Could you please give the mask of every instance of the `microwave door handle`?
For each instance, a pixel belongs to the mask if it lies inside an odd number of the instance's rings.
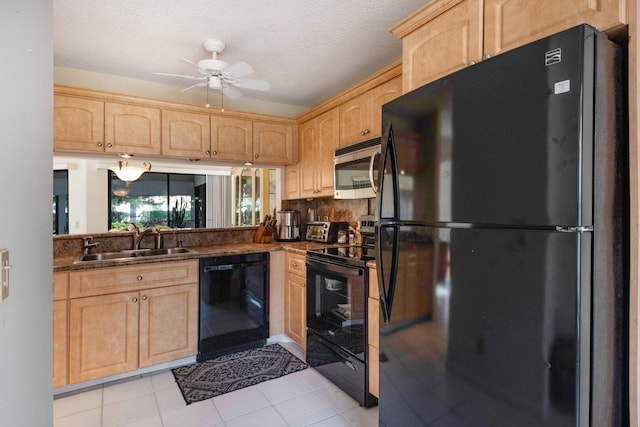
[[[376,184],[375,182],[374,175],[374,165],[376,156],[382,155],[381,154],[381,152],[376,152],[371,155],[369,165],[369,178],[372,190],[373,190],[374,194],[377,194],[379,189]]]

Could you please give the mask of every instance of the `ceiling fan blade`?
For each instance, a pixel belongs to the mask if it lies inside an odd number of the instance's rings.
[[[232,79],[240,78],[254,73],[255,71],[250,65],[244,62],[237,62],[226,67],[222,70],[222,74],[225,78]]]
[[[269,82],[261,80],[251,79],[239,79],[229,82],[238,87],[255,90],[264,91],[269,90],[271,86]]]
[[[204,80],[208,77],[204,76],[194,76],[177,74],[167,73],[155,72],[152,74],[158,75],[176,77],[186,78],[187,79]]]
[[[208,85],[208,83],[206,82],[201,82],[196,84],[181,90],[183,92],[184,92],[197,87],[204,87]]]
[[[242,92],[232,86],[228,85],[225,84],[222,91],[223,95],[228,97],[231,99],[236,99],[242,96]]]
[[[199,68],[198,64],[195,62],[186,58],[180,57],[179,59],[190,64],[195,66]]]

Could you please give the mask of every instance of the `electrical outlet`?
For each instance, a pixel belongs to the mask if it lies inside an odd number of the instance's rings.
[[[0,274],[1,278],[0,285],[0,303],[9,296],[9,270],[11,269],[11,265],[9,263],[9,253],[8,249],[0,249]]]

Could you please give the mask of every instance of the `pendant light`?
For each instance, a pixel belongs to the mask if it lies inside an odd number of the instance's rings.
[[[151,170],[151,164],[147,162],[142,163],[142,165],[138,167],[134,166],[130,166],[127,161],[118,161],[117,165],[109,168],[110,170],[114,172],[119,179],[126,182],[126,186],[129,187],[132,181],[137,181],[143,173]]]

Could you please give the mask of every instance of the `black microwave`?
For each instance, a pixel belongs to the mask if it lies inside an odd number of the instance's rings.
[[[335,150],[334,161],[334,199],[349,199],[372,198],[376,197],[379,162],[379,158],[381,150],[381,138],[373,139],[350,145]]]

